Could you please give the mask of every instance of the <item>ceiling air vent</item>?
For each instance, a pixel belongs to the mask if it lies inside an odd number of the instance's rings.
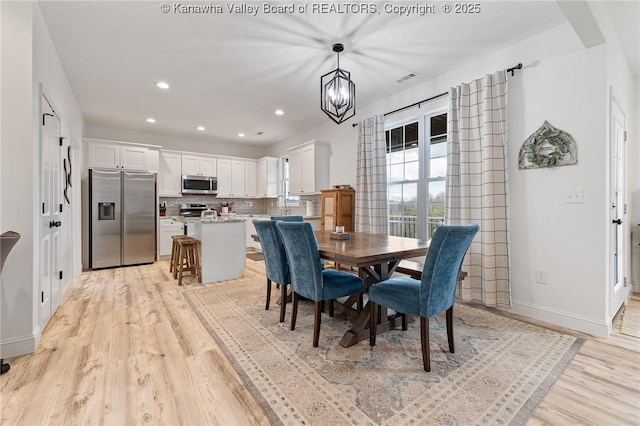
[[[397,80],[397,83],[402,83],[408,80],[417,76],[417,74],[413,72],[404,76]]]

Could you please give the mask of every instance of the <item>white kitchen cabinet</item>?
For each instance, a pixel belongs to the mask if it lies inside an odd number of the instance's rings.
[[[183,223],[167,218],[161,218],[159,227],[158,248],[158,258],[163,259],[170,258],[172,245],[172,235],[182,235],[184,231]]]
[[[177,153],[163,152],[160,152],[159,164],[158,185],[159,197],[181,197],[181,155]]]
[[[293,148],[288,152],[289,172],[289,192],[292,194],[301,194],[318,193],[321,189],[325,189],[329,187],[329,167],[330,147],[326,144],[314,141],[312,141],[297,147]]]
[[[204,176],[217,177],[217,159],[212,157],[207,157],[203,156],[182,154],[182,175],[189,175]]]
[[[245,160],[244,165],[244,197],[256,197],[258,194],[257,180],[258,178],[258,163],[252,160]]]
[[[96,143],[92,142],[88,144],[88,168],[93,168],[116,169],[145,171],[149,170],[148,159],[147,155],[148,148],[144,147],[133,146],[105,143]]]
[[[258,161],[257,166],[256,193],[257,197],[264,198],[276,198],[278,195],[277,191],[278,187],[278,159],[271,157],[264,157]]]
[[[231,197],[245,197],[245,162],[242,160],[232,160],[231,171]]]
[[[230,159],[218,159],[217,192],[217,197],[231,197],[231,167],[232,167]]]
[[[254,160],[231,159],[218,159],[218,188],[217,197],[237,198],[255,197],[256,191],[256,164]]]
[[[152,172],[159,173],[159,150],[151,149],[147,149],[145,156],[145,163],[148,171]]]

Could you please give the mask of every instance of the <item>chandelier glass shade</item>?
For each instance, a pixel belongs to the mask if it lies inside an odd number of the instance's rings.
[[[333,45],[333,51],[337,53],[337,68],[325,74],[321,78],[321,109],[326,114],[335,122],[339,124],[355,115],[355,104],[356,100],[355,85],[350,76],[350,72],[340,68],[339,59],[339,55],[344,49],[342,44],[338,43]]]

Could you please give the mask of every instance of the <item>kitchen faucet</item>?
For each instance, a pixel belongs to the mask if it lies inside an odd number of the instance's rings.
[[[278,203],[279,204],[279,199],[281,198],[283,199],[284,207],[284,214],[283,211],[282,206],[279,205],[279,210],[279,215],[288,215],[289,211],[287,205],[287,201],[286,196],[282,195],[278,195],[277,197]]]

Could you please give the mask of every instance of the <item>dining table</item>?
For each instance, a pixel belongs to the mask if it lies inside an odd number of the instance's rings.
[[[348,239],[333,239],[331,231],[316,231],[320,257],[345,267],[356,268],[358,273],[364,284],[365,294],[370,286],[389,278],[396,269],[402,259],[425,256],[428,250],[430,240],[357,232],[350,233]],[[348,315],[354,317],[352,328],[345,333],[340,342],[343,347],[349,347],[369,337],[368,325],[371,312],[371,305],[367,302],[360,312],[352,308],[357,300],[357,295],[349,298],[338,305],[341,310]],[[378,334],[394,328],[399,324],[400,318],[399,314],[388,315],[386,308],[382,310],[377,329]]]

